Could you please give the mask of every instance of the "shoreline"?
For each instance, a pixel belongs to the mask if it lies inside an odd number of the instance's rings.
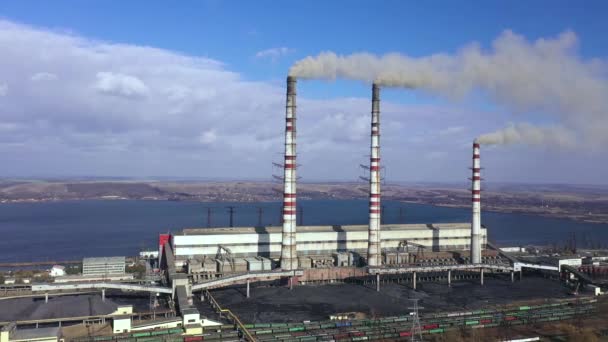
[[[134,198],[118,197],[114,198],[102,197],[97,198],[61,199],[51,198],[53,199],[34,199],[6,200],[0,201],[0,205],[7,204],[18,204],[22,203],[26,204],[45,203],[79,202],[90,201],[152,201],[159,202],[163,201],[170,202],[187,202],[210,203],[261,203],[282,202],[278,198],[274,200],[266,199],[217,200],[209,201],[194,199],[147,198]],[[562,219],[577,222],[591,224],[608,224],[608,216],[605,220],[599,219],[594,219],[582,218],[575,214],[532,211],[520,210],[507,207],[503,208],[494,206],[488,207],[482,203],[482,211],[488,212],[508,214],[516,214],[555,219]],[[394,199],[389,197],[385,200],[405,203],[425,205],[436,207],[465,209],[471,207],[464,204],[431,203],[433,201]],[[342,198],[336,197],[306,197],[299,200],[365,200],[368,198],[358,197]]]

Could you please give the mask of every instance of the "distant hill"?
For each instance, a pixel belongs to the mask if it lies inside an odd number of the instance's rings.
[[[99,180],[12,180],[0,181],[0,202],[26,202],[71,200],[116,199],[179,200],[209,202],[242,202],[281,201],[282,192],[281,185],[276,183],[257,181],[171,181]],[[491,211],[524,213],[537,215],[566,218],[583,221],[608,223],[608,187],[587,185],[515,184],[488,184],[482,195],[482,209]],[[416,184],[386,184],[382,186],[382,199],[454,207],[470,207],[470,195],[466,184],[414,183]],[[364,182],[342,182],[338,183],[325,182],[321,183],[298,183],[298,199],[368,199],[368,185]]]

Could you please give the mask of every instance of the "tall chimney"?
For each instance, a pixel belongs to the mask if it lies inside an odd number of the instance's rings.
[[[369,213],[369,230],[367,260],[368,266],[381,266],[380,253],[380,241],[381,216],[380,193],[380,146],[379,142],[380,138],[380,88],[378,84],[374,83],[372,89],[371,147],[370,162],[370,190]]]
[[[476,140],[473,144],[473,149],[472,182],[472,213],[471,236],[471,244],[470,248],[471,254],[471,263],[477,264],[481,262],[481,242],[480,238],[481,230],[481,219],[480,196],[481,192],[480,161],[480,146]]]
[[[282,243],[281,254],[281,268],[285,270],[293,270],[298,268],[298,264],[296,242],[296,141],[296,78],[288,75],[287,80],[286,111],[285,149],[284,164],[284,183],[283,218]]]

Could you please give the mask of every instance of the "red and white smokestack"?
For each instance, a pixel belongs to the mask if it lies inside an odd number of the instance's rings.
[[[281,260],[281,268],[285,270],[293,270],[298,268],[297,250],[296,241],[296,139],[296,78],[292,76],[287,76],[286,114],[285,145],[284,168],[284,185],[283,208],[283,224],[282,237]]]
[[[481,206],[480,202],[481,188],[481,178],[480,174],[481,170],[480,165],[480,144],[476,140],[473,144],[472,185],[472,213],[471,236],[471,244],[470,248],[471,254],[471,263],[477,264],[481,262]]]
[[[370,190],[369,213],[369,233],[368,240],[367,262],[369,266],[381,266],[380,226],[381,222],[380,185],[380,94],[380,88],[378,84],[374,83],[372,89],[371,149],[370,160]]]

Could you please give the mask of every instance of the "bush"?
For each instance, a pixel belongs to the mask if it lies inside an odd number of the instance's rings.
[[[132,266],[127,266],[126,268],[126,272],[135,274],[135,277],[139,279],[143,279],[146,272],[146,266],[143,264],[139,263]]]
[[[77,275],[82,273],[82,265],[80,264],[76,265],[65,266],[65,271],[67,275]]]

